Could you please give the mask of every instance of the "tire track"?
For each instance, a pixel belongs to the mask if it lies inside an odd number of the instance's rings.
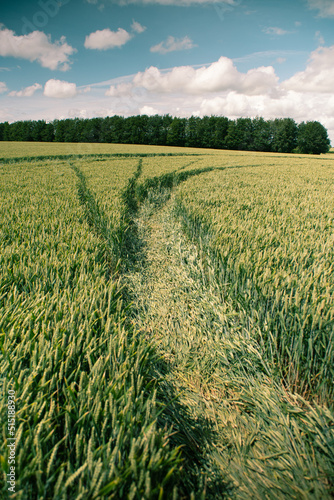
[[[182,447],[185,460],[185,490],[198,492],[198,498],[219,499],[223,498],[247,500],[251,497],[262,499],[328,499],[332,496],[325,478],[331,476],[326,455],[317,445],[317,439],[327,440],[325,428],[318,423],[327,420],[326,411],[318,407],[313,407],[300,397],[286,392],[275,382],[270,369],[263,360],[260,347],[254,340],[257,327],[240,303],[235,309],[235,302],[219,284],[214,263],[201,247],[200,242],[193,242],[185,236],[174,200],[174,192],[160,185],[158,190],[148,190],[135,219],[137,238],[141,241],[142,252],[127,270],[123,277],[132,308],[129,312],[133,326],[141,331],[154,346],[161,358],[161,363],[156,368],[160,396],[166,405],[161,424],[172,425],[175,431],[174,444]],[[310,431],[315,437],[309,442]]]

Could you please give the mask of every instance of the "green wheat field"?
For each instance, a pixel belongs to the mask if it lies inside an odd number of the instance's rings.
[[[0,143],[0,358],[1,396],[0,497],[23,500],[177,499],[331,499],[334,495],[334,153],[318,156],[107,144],[12,143]],[[9,488],[8,390],[15,391],[15,492]]]

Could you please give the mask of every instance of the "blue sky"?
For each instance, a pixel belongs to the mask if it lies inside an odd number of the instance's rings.
[[[320,120],[327,128],[334,145],[334,0],[81,0],[13,0],[0,6],[0,120],[42,119],[51,120],[55,118],[166,113],[179,116],[225,115],[233,119],[240,116],[291,117],[297,121]]]

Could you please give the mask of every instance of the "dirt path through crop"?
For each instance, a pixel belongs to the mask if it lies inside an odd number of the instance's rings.
[[[197,477],[202,477],[202,484],[196,486],[205,489],[205,481],[210,482],[207,487],[215,498],[219,498],[226,486],[214,458],[215,441],[219,441],[219,435],[222,423],[218,416],[221,399],[219,391],[215,386],[215,377],[218,381],[217,367],[220,363],[213,345],[216,336],[222,335],[222,318],[226,312],[226,307],[221,300],[218,289],[208,283],[197,247],[187,240],[182,231],[181,225],[173,213],[173,195],[166,203],[163,193],[158,201],[162,202],[160,208],[150,196],[141,207],[136,221],[137,233],[142,246],[142,255],[125,276],[126,284],[133,303],[133,324],[152,339],[167,368],[163,373],[164,383],[167,391],[172,389],[188,416],[174,414],[172,419],[178,430],[186,434],[191,449],[185,452],[192,454]]]
[[[330,477],[331,463],[318,445],[318,439],[326,441],[328,423],[319,427],[318,423],[330,418],[320,407],[313,408],[305,401],[286,391],[276,382],[256,340],[257,325],[240,304],[236,306],[226,284],[218,282],[214,266],[207,255],[203,254],[201,241],[191,242],[185,235],[180,221],[174,211],[174,195],[177,191],[151,192],[139,208],[135,219],[136,251],[123,277],[132,306],[130,314],[133,325],[152,341],[162,360],[157,372],[159,391],[167,405],[165,423],[173,425],[175,445],[182,447],[185,460],[185,487],[188,492],[196,491],[196,498],[216,499],[225,498],[247,500],[252,497],[262,499],[319,499],[331,498],[326,477]]]

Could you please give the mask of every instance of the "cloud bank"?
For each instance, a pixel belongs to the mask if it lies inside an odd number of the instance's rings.
[[[50,79],[50,80],[46,82],[44,89],[44,96],[53,98],[64,99],[75,97],[77,95],[77,91],[76,84],[58,80],[54,79]]]
[[[218,61],[211,64],[207,67],[201,67],[196,69],[191,66],[174,67],[171,71],[162,72],[157,68],[153,66],[143,72],[139,72],[133,79],[133,85],[136,87],[141,87],[151,92],[166,93],[180,92],[188,94],[200,95],[206,93],[227,91],[232,90],[239,93],[243,93],[252,95],[270,92],[277,85],[278,79],[272,66],[266,67],[262,67],[250,70],[246,73],[240,73],[234,65],[232,60],[226,57],[221,57]]]
[[[272,66],[263,66],[254,68],[244,73],[238,70],[231,59],[224,57],[208,65],[197,68],[192,66],[180,66],[164,71],[152,66],[120,83],[110,87],[105,95],[112,99],[113,106],[124,110],[125,115],[141,113],[145,110],[153,110],[161,114],[167,113],[178,116],[224,115],[230,118],[262,116],[266,119],[281,117],[291,117],[298,121],[319,120],[328,128],[331,139],[334,144],[334,100],[332,83],[334,79],[334,46],[319,48],[312,53],[304,71],[298,72],[290,79],[280,82]]]
[[[106,116],[116,114],[126,116],[141,114],[169,114],[173,116],[186,116],[223,115],[231,119],[261,116],[266,119],[290,117],[298,122],[313,120],[321,121],[328,130],[333,145],[334,143],[334,98],[332,84],[334,77],[334,45],[330,47],[321,47],[311,53],[306,68],[287,80],[280,82],[272,66],[264,66],[256,67],[246,72],[239,71],[231,59],[223,56],[214,62],[200,67],[180,66],[165,70],[152,66],[143,71],[127,77],[121,77],[110,82],[102,82],[83,89],[77,89],[76,84],[54,79],[48,80],[45,85],[43,98],[32,96],[26,102],[25,112],[29,114],[29,118],[42,118],[49,119],[79,116],[86,117]],[[15,109],[15,104],[0,111],[0,121],[24,119],[22,107]],[[20,91],[23,96],[38,89],[39,83]],[[7,92],[6,82],[1,82],[0,92]],[[53,106],[51,98],[58,101]],[[49,97],[48,105],[43,101]],[[36,111],[31,111],[34,104]],[[86,88],[91,90],[85,93]]]
[[[86,36],[85,40],[84,45],[86,49],[101,50],[105,50],[112,49],[117,47],[121,47],[131,40],[135,35],[143,33],[146,29],[146,27],[137,22],[133,20],[131,27],[133,33],[130,33],[122,28],[120,28],[116,31],[112,31],[108,28],[102,30],[98,30]]]
[[[40,31],[35,31],[27,35],[17,36],[14,31],[4,28],[0,29],[0,56],[19,58],[28,60],[32,62],[37,61],[43,67],[53,70],[58,70],[67,71],[70,67],[70,62],[69,57],[77,50],[67,44],[64,37],[52,44],[51,37]]]
[[[334,46],[330,47],[320,47],[311,54],[308,64],[305,70],[297,73],[292,77],[282,84],[283,88],[291,90],[318,93],[333,93],[334,69]]]
[[[42,89],[42,85],[35,83],[34,85],[26,87],[27,88],[20,90],[22,91],[11,91],[8,95],[11,97],[29,97],[33,96],[36,91]]]
[[[126,44],[132,38],[131,34],[119,27],[117,31],[111,31],[110,29],[98,30],[96,32],[92,33],[86,37],[84,45],[86,49],[90,49],[103,50],[112,49],[116,47],[120,47]]]

